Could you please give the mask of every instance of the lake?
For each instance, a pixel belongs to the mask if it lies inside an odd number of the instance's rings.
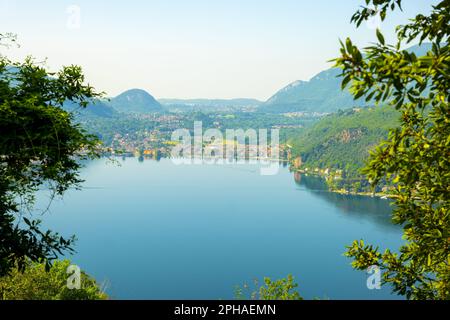
[[[107,293],[114,299],[234,299],[236,285],[252,284],[254,280],[269,277],[276,279],[292,274],[299,285],[298,290],[304,298],[355,299],[395,299],[388,288],[369,290],[366,285],[367,273],[351,269],[351,260],[343,256],[346,246],[356,239],[361,239],[384,248],[397,249],[402,242],[402,229],[390,223],[390,207],[388,201],[376,198],[340,195],[328,192],[322,181],[318,178],[295,175],[282,167],[277,175],[260,176],[259,166],[254,164],[216,165],[174,165],[170,159],[139,161],[135,158],[121,159],[115,164],[103,159],[89,162],[81,173],[86,180],[81,191],[70,190],[62,200],[53,200],[49,212],[44,217],[45,225],[65,236],[77,235],[76,252],[70,259],[99,281],[107,284]],[[47,205],[48,197],[41,193],[37,207],[43,208]]]

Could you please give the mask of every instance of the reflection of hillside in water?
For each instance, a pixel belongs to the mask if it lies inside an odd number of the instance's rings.
[[[337,207],[342,211],[358,219],[369,219],[376,223],[388,228],[400,228],[399,226],[395,225],[391,222],[391,215],[392,209],[390,205],[390,201],[374,197],[351,195],[344,195],[327,191],[329,190],[324,179],[318,177],[302,175],[298,173],[294,173],[294,179],[296,184],[307,190],[316,196],[332,204]]]

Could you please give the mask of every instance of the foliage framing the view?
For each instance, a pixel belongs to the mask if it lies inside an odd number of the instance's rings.
[[[77,186],[81,181],[77,175],[81,165],[79,160],[97,156],[96,148],[97,138],[87,134],[78,126],[73,124],[72,115],[62,109],[64,103],[70,101],[77,104],[82,108],[92,99],[99,96],[90,85],[84,84],[85,80],[81,68],[77,66],[67,66],[57,73],[49,73],[42,65],[29,58],[22,62],[12,62],[0,53],[0,276],[9,273],[12,268],[16,266],[23,271],[28,259],[34,262],[44,262],[49,269],[52,260],[65,251],[72,250],[73,237],[68,239],[62,237],[56,233],[40,229],[40,220],[33,218],[32,210],[35,192],[41,187],[51,189],[54,195],[61,195],[70,187]],[[0,42],[15,39],[11,34],[0,35]]]
[[[296,291],[298,284],[294,282],[294,278],[292,275],[288,275],[287,278],[278,279],[274,281],[269,278],[268,277],[264,278],[264,285],[254,290],[250,290],[249,286],[247,284],[242,288],[238,286],[235,291],[235,295],[236,299],[241,300],[247,299],[252,300],[303,300],[298,291]],[[258,280],[255,280],[254,286],[258,287]]]
[[[47,272],[44,264],[34,263],[27,263],[27,268],[23,273],[14,268],[8,276],[0,277],[0,300],[104,300],[108,298],[95,280],[85,273],[81,271],[80,285],[80,289],[69,289],[67,285],[68,272],[68,268],[71,264],[69,260],[55,261]]]
[[[388,250],[382,253],[378,249],[356,240],[345,255],[354,258],[353,266],[362,271],[372,265],[379,265],[383,272],[383,283],[391,284],[394,292],[410,299],[450,299],[450,196],[450,109],[449,105],[450,65],[450,49],[448,43],[450,31],[450,1],[445,0],[434,6],[430,15],[419,14],[407,24],[397,28],[398,43],[388,46],[381,32],[377,30],[378,43],[365,49],[363,53],[348,39],[342,44],[341,57],[336,59],[336,66],[342,68],[343,88],[351,83],[351,91],[355,98],[365,97],[367,101],[373,99],[378,103],[388,103],[401,113],[400,127],[390,131],[388,139],[376,148],[371,154],[365,172],[374,186],[384,177],[394,185],[395,207],[392,217],[395,223],[403,225],[406,243],[398,254]],[[401,9],[401,0],[366,0],[366,6],[351,18],[357,26],[377,13],[384,20],[389,10]],[[415,40],[432,42],[432,50],[420,57],[401,49],[403,45]],[[375,5],[375,10],[368,8]]]

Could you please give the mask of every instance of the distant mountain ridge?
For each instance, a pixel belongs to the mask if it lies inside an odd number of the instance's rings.
[[[299,80],[292,83],[280,90],[268,100],[260,106],[259,111],[271,113],[302,112],[312,112],[329,113],[334,112],[340,109],[346,109],[355,105],[353,98],[348,91],[341,91],[340,81],[337,77],[341,70],[333,68],[322,72],[318,74],[309,81],[305,81]]]
[[[64,103],[64,109],[69,112],[73,113],[77,115],[92,117],[97,117],[110,118],[117,114],[117,111],[109,105],[107,101],[97,99],[91,102],[84,109],[77,104],[69,101]]]
[[[341,91],[341,85],[342,79],[337,76],[341,73],[341,69],[332,68],[321,72],[308,81],[299,80],[292,83],[281,89],[259,107],[258,111],[270,113],[306,112],[332,113],[340,110],[351,109],[365,104],[363,99],[355,101],[348,90]],[[418,56],[425,55],[431,48],[431,44],[422,44],[421,46],[415,45],[405,50],[413,52]]]
[[[107,101],[98,99],[95,104],[91,104],[85,109],[80,111],[81,114],[105,117],[111,117],[118,113],[156,113],[175,110],[192,111],[218,111],[225,109],[241,108],[245,107],[256,108],[259,112],[268,113],[285,113],[290,112],[329,113],[361,106],[365,104],[364,100],[355,101],[348,90],[341,91],[340,69],[332,68],[319,73],[308,81],[298,80],[291,83],[277,92],[265,102],[254,99],[241,98],[233,99],[161,99],[157,100],[147,91],[140,89],[130,89]],[[417,56],[421,56],[431,49],[431,44],[422,44],[421,47],[417,45],[407,49],[410,52],[414,52]]]
[[[164,111],[160,103],[151,95],[147,91],[140,89],[130,89],[111,99],[110,104],[113,108],[120,112],[127,113],[151,113],[160,112]]]
[[[178,108],[176,109],[189,110],[197,109],[206,110],[217,110],[229,108],[243,108],[247,107],[252,108],[256,108],[264,102],[254,99],[238,98],[236,99],[159,99],[159,101],[165,108],[169,109]]]

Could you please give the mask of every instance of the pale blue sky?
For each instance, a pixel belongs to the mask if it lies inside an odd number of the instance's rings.
[[[349,36],[362,46],[375,39],[373,28],[367,24],[356,30],[349,22],[351,15],[364,0],[280,0],[276,1],[218,0],[115,1],[15,0],[0,0],[0,32],[12,32],[17,33],[21,47],[17,49],[10,49],[5,53],[16,60],[30,54],[40,59],[47,58],[49,67],[54,68],[69,64],[78,64],[83,67],[90,83],[112,96],[130,88],[143,88],[158,98],[224,98],[247,97],[265,100],[282,87],[296,80],[307,80],[328,66],[327,61],[340,53],[338,39]],[[429,12],[431,4],[437,1],[409,0],[404,2],[405,12],[392,15],[381,27],[388,40],[393,38],[393,28],[418,12]],[[67,24],[70,14],[66,11],[69,5],[77,5],[81,10],[80,29],[69,28]]]

